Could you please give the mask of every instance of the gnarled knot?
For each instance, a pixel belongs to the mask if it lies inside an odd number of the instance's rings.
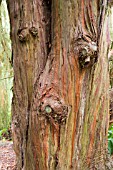
[[[17,35],[18,35],[18,39],[22,42],[23,42],[27,41],[29,36],[29,32],[27,28],[21,28],[23,29],[19,29]]]
[[[95,43],[89,43],[88,45],[82,46],[81,47],[79,50],[79,63],[82,68],[89,66],[93,64],[94,64],[95,60],[96,62],[97,56],[97,47]]]
[[[55,121],[53,122],[62,123],[66,122],[66,119],[68,115],[68,106],[64,104],[64,102],[60,100],[56,97],[52,96],[48,97],[47,98],[45,97],[40,103],[39,108],[38,106],[38,111],[39,115],[44,115],[50,122],[52,118]]]
[[[38,35],[38,29],[35,27],[31,27],[29,30],[31,34],[35,37],[39,36]]]

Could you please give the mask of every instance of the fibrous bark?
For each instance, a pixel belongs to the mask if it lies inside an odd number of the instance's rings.
[[[14,72],[15,76],[14,81],[13,114],[12,126],[13,128],[13,137],[18,164],[18,169],[33,170],[52,170],[56,169],[61,170],[67,170],[72,169],[81,170],[98,169],[106,169],[107,141],[108,115],[109,107],[108,90],[109,84],[107,52],[108,47],[106,30],[107,20],[107,0],[47,0],[33,0],[29,1],[21,0],[9,0],[8,4],[11,23],[11,34],[13,50],[13,56]]]

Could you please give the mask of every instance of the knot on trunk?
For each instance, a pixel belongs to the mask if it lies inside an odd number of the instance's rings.
[[[97,43],[93,41],[92,41],[91,37],[81,34],[71,43],[74,43],[74,52],[77,54],[80,67],[83,68],[91,66],[97,61]]]
[[[81,46],[81,48],[79,50],[79,63],[81,68],[84,68],[90,66],[94,64],[97,58],[97,48],[95,44],[87,44],[89,45]]]
[[[38,109],[38,115],[40,116],[42,115],[46,117],[50,122],[50,124],[52,120],[53,121],[57,123],[62,124],[63,122],[63,125],[66,121],[66,119],[68,115],[68,106],[65,105],[63,101],[61,101],[58,97],[52,96],[46,96],[48,97],[44,97],[40,102]]]
[[[38,35],[38,29],[35,27],[31,27],[29,30],[33,37],[37,37]]]
[[[19,29],[17,35],[18,35],[18,39],[22,42],[26,42],[28,40],[29,36],[29,32],[27,28],[21,28],[23,29]]]

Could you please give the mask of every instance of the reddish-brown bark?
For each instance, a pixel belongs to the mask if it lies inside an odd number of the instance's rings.
[[[13,49],[14,63],[14,72],[15,76],[14,81],[13,114],[12,126],[13,128],[13,137],[18,164],[18,169],[33,170],[52,170],[56,169],[61,170],[67,170],[71,169],[82,170],[97,169],[106,169],[107,145],[108,112],[109,108],[108,95],[109,80],[108,71],[107,50],[108,46],[106,39],[106,30],[107,16],[106,14],[107,4],[106,0],[68,0],[56,0],[50,1],[40,0],[22,1],[15,0],[13,1],[9,0],[8,4],[11,23],[11,33]]]

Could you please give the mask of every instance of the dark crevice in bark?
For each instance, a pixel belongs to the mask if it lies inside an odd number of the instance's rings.
[[[58,163],[58,156],[56,152],[55,157],[55,170],[57,169]]]
[[[42,0],[42,4],[44,11],[43,19],[42,20],[44,24],[45,22],[45,26],[46,38],[45,36],[46,42],[47,52],[47,56],[50,52],[51,48],[51,12],[52,0]]]
[[[21,165],[23,169],[24,165],[24,156],[22,144],[21,142],[21,161],[22,165]]]
[[[60,149],[60,135],[61,129],[61,125],[59,125],[58,134],[58,144],[57,151],[55,155],[55,170],[58,169],[59,161],[59,157],[58,156]]]
[[[26,146],[27,144],[28,138],[29,126],[29,119],[30,113],[30,109],[28,109],[27,116],[27,120],[26,124],[27,122],[26,129]]]
[[[11,62],[10,60],[11,63],[12,68],[13,66],[13,49],[12,51]]]

